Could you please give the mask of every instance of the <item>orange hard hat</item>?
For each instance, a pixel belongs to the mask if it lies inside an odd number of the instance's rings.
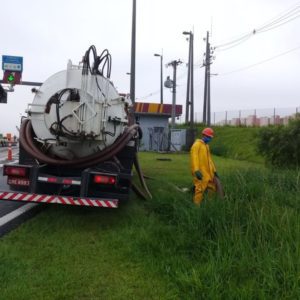
[[[203,128],[202,134],[209,137],[213,138],[214,136],[214,132],[212,128],[205,128],[204,130]]]

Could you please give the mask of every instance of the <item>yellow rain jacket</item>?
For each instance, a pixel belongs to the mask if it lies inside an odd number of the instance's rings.
[[[199,205],[203,199],[203,193],[208,189],[216,192],[216,187],[213,180],[216,169],[211,157],[209,146],[205,144],[203,140],[197,139],[191,148],[191,171],[193,176],[193,180],[195,188],[195,191],[193,200],[195,204]],[[197,170],[201,172],[202,176],[204,177],[200,180],[194,175]]]

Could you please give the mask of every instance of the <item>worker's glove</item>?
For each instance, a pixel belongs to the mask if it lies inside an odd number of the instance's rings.
[[[217,172],[214,172],[214,176],[218,178],[220,178]]]
[[[196,172],[195,170],[195,175],[199,181],[200,180],[201,180],[203,176],[202,177],[202,173],[198,170]]]

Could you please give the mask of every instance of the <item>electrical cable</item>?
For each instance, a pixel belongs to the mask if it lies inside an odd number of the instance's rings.
[[[254,67],[264,63],[268,62],[284,55],[288,54],[292,52],[300,49],[300,46],[297,47],[284,52],[277,55],[264,60],[247,66],[231,71],[224,73],[217,74],[220,76],[223,76],[238,72],[246,70]]]
[[[218,45],[214,47],[215,50],[222,51],[228,50],[239,45],[247,40],[251,37],[256,34],[263,33],[274,29],[292,21],[300,17],[300,10],[299,1],[294,7],[280,14],[276,17],[256,28],[247,33],[240,36],[229,41]]]
[[[294,20],[300,17],[300,14],[298,14],[298,15],[284,22],[282,22],[276,25],[277,24],[271,25],[273,26],[266,29],[259,30],[258,33],[265,32],[269,31],[281,26]]]
[[[260,30],[277,23],[283,19],[289,17],[287,16],[292,16],[293,14],[299,10],[300,6],[300,2],[297,2],[293,7],[286,10],[280,13],[262,25],[258,28],[256,29]]]

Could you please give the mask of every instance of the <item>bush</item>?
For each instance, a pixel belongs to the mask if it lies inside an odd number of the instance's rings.
[[[259,133],[258,146],[258,152],[264,156],[267,162],[274,166],[283,167],[298,168],[300,165],[300,118],[298,115],[295,120],[291,120],[288,126],[269,127],[261,129]]]

